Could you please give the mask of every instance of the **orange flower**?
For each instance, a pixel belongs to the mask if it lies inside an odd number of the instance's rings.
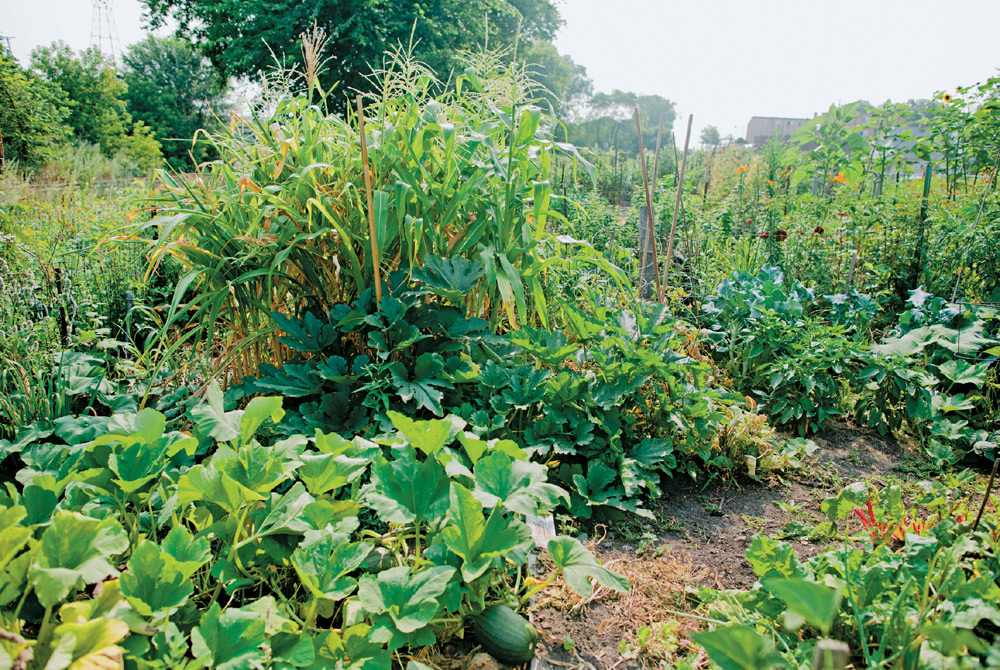
[[[736,169],[736,173],[739,174],[744,173],[749,171],[750,167],[750,165],[746,164],[742,164]]]
[[[844,176],[838,172],[838,174],[832,177],[831,176],[831,180],[839,183],[847,183],[850,181]]]

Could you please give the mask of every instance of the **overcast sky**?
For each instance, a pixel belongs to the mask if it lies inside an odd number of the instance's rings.
[[[835,103],[866,99],[875,103],[933,96],[934,92],[986,80],[1000,69],[1000,0],[717,0],[557,0],[566,23],[555,44],[588,70],[598,92],[619,89],[663,95],[677,103],[679,135],[688,113],[694,113],[694,142],[703,125],[715,124],[723,135],[743,136],[751,115],[809,117]],[[78,50],[90,44],[93,0],[0,0],[0,35],[10,37],[14,54],[25,63],[33,47],[62,39]],[[122,46],[142,38],[141,4],[136,0],[110,0]]]

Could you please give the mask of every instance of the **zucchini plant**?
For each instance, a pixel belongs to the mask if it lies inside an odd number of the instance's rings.
[[[97,435],[61,444],[36,431],[9,445],[4,455],[17,469],[0,494],[0,630],[0,653],[11,662],[28,654],[31,668],[85,667],[103,658],[126,659],[137,668],[358,668],[389,670],[396,650],[427,645],[460,633],[468,616],[496,604],[517,604],[529,595],[525,562],[534,545],[524,518],[548,513],[568,495],[546,480],[547,471],[511,441],[480,439],[458,419],[418,421],[390,412],[392,430],[373,441],[320,431],[261,442],[285,416],[281,397],[256,397],[241,410],[231,410],[218,385],[211,385],[204,402],[188,411],[191,431],[171,430],[164,415],[152,409],[112,416]],[[574,589],[589,594],[592,578],[612,589],[627,590],[627,580],[606,569],[574,538],[558,537],[548,543],[557,570]]]

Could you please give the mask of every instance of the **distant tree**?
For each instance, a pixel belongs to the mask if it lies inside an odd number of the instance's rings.
[[[517,59],[525,63],[534,80],[542,87],[544,97],[550,101],[558,117],[562,118],[585,102],[589,97],[592,90],[592,84],[586,73],[586,67],[575,64],[571,58],[560,54],[551,42],[537,40],[526,44],[522,43],[517,54]]]
[[[96,49],[87,49],[78,56],[64,42],[56,42],[49,46],[36,48],[31,54],[31,66],[43,79],[59,87],[64,93],[63,99],[70,110],[66,120],[80,141],[98,144],[106,156],[126,146],[128,134],[132,127],[131,119],[124,98],[126,86],[116,71],[113,61],[105,57]]]
[[[70,110],[64,103],[62,91],[29,71],[25,71],[5,49],[0,48],[0,136],[2,136],[4,165],[0,165],[0,172],[15,162],[23,169],[32,169],[40,166],[53,157],[56,152],[72,135],[72,129],[64,122]]]
[[[718,146],[721,141],[719,130],[715,126],[709,125],[702,130],[700,135],[701,143],[706,146]]]
[[[646,146],[655,141],[662,113],[664,134],[671,132],[676,115],[674,103],[660,95],[642,95],[617,89],[609,93],[597,93],[592,96],[587,106],[589,110],[587,120],[571,125],[569,140],[579,145],[594,148],[614,148],[631,153],[638,152],[638,139],[634,119],[634,112],[637,107]]]
[[[271,69],[277,60],[287,66],[296,62],[301,44],[299,36],[317,24],[330,39],[324,56],[329,57],[321,84],[326,89],[339,82],[334,98],[343,107],[354,90],[369,91],[374,86],[367,76],[383,62],[385,52],[398,44],[414,44],[414,56],[445,78],[450,71],[457,51],[487,45],[491,48],[509,46],[519,39],[550,40],[561,24],[557,8],[548,0],[416,0],[412,2],[385,2],[381,0],[142,0],[155,27],[171,19],[176,23],[178,36],[189,37],[225,76],[255,76],[257,72]]]
[[[123,78],[127,86],[125,97],[131,117],[146,124],[163,147],[163,155],[173,168],[182,170],[191,166],[193,157],[195,163],[205,161],[208,149],[203,143],[191,144],[197,130],[211,126],[215,121],[215,115],[224,115],[228,108],[225,100],[226,82],[203,56],[187,41],[176,38],[161,38],[150,35],[145,40],[129,46],[123,58],[124,69]]]

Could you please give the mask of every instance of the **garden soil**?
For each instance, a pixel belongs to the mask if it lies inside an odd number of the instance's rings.
[[[585,670],[638,669],[649,665],[642,655],[628,654],[628,645],[635,649],[635,633],[640,626],[676,619],[681,654],[690,638],[685,634],[701,629],[705,625],[690,616],[689,591],[703,586],[719,589],[749,588],[757,579],[744,556],[755,532],[777,536],[787,523],[797,521],[807,527],[823,521],[819,504],[852,482],[866,480],[878,485],[884,476],[903,465],[908,451],[894,440],[840,422],[813,439],[820,448],[810,459],[805,472],[767,482],[721,480],[695,481],[678,478],[668,484],[654,512],[655,519],[637,523],[631,519],[597,526],[584,537],[605,566],[627,575],[634,588],[629,594],[616,594],[599,587],[589,599],[583,601],[558,581],[539,595],[529,614],[540,635],[537,666],[543,669],[570,668]],[[814,555],[824,547],[802,539],[785,539],[792,542],[800,558]],[[707,658],[695,663],[708,668]],[[541,559],[543,574],[546,567],[544,555]]]

